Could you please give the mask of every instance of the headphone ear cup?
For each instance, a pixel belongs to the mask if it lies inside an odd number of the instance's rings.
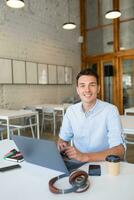
[[[88,174],[84,171],[75,171],[71,173],[69,177],[69,183],[72,185],[76,184],[75,185],[81,186],[86,182],[88,178]]]
[[[74,192],[81,193],[79,192],[83,192],[85,191],[89,188],[90,184],[88,180],[88,174],[84,171],[75,171],[71,173],[69,178],[69,182],[72,186],[76,186],[79,188]]]

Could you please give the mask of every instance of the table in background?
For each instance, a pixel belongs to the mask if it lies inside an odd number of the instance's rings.
[[[33,105],[32,107],[36,108],[36,110],[38,110],[41,115],[39,116],[41,116],[40,125],[41,127],[42,118],[43,112],[42,114],[43,108],[52,108],[55,112],[55,118],[56,116],[55,121],[55,125],[56,123],[56,119],[58,119],[59,117],[61,123],[62,121],[67,108],[71,105],[73,104],[64,103],[66,104],[45,104]]]
[[[133,135],[134,137],[134,116],[125,115],[121,115],[120,117],[122,125],[123,131],[123,132],[125,136],[126,143],[133,144],[134,144],[134,142],[132,141],[128,141],[127,138],[128,133],[129,135]]]
[[[0,109],[0,120],[4,120],[6,121],[7,131],[7,137],[9,140],[10,136],[10,120],[15,119],[19,119],[27,117],[35,116],[36,118],[37,133],[37,137],[38,139],[40,138],[39,131],[39,119],[38,112],[34,111],[36,112],[29,110],[14,110]]]
[[[35,200],[39,199],[40,200],[71,200],[75,199],[80,200],[99,200],[97,199],[104,200],[126,200],[126,199],[130,200],[134,200],[134,191],[133,187],[134,183],[134,165],[129,163],[121,162],[121,171],[119,176],[111,176],[107,174],[106,162],[98,162],[95,164],[100,164],[101,166],[102,175],[97,177],[89,177],[90,183],[90,188],[85,192],[81,193],[59,194],[54,194],[50,192],[48,186],[48,182],[51,178],[60,174],[60,172],[52,170],[25,162],[21,162],[22,169],[16,169],[6,172],[0,174],[0,186],[1,192],[0,196],[2,200],[31,200],[29,199]],[[0,162],[2,162],[2,158],[5,153],[10,149],[16,147],[13,141],[9,140],[2,140],[0,143]],[[68,179],[61,179],[57,184],[58,187],[62,188],[68,188],[69,184],[68,183]],[[88,163],[81,168],[87,172],[88,170]],[[8,162],[10,161],[5,161]]]
[[[127,108],[125,109],[125,113],[123,114],[128,115],[134,115],[134,107],[130,107],[132,108]]]
[[[41,110],[45,107],[53,108],[55,111],[61,111],[62,112],[62,116],[64,116],[66,109],[71,105],[73,104],[40,104],[38,105],[33,105],[33,108],[34,106],[37,110]]]

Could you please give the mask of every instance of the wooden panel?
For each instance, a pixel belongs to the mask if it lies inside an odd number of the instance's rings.
[[[0,76],[0,84],[12,84],[12,73],[11,60],[10,59],[6,59],[0,58],[0,73],[1,71]]]
[[[65,67],[63,66],[57,66],[57,74],[58,84],[65,84]]]
[[[65,83],[68,84],[72,84],[72,67],[65,67]]]
[[[48,65],[48,72],[49,80],[49,84],[57,84],[57,74],[56,65]]]
[[[38,83],[41,84],[48,84],[48,69],[47,64],[38,64]]]
[[[13,60],[13,83],[18,84],[25,84],[26,82],[26,78],[25,65],[25,61],[21,61]]]
[[[26,62],[26,74],[27,84],[37,84],[37,63],[30,62]]]

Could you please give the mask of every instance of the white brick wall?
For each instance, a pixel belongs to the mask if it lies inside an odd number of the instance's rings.
[[[79,0],[70,0],[71,7],[70,10],[70,15],[71,21],[73,21],[78,25],[76,30],[70,31],[66,31],[62,29],[62,24],[67,21],[67,1],[59,0],[34,0],[24,1],[27,3],[23,9],[14,9],[10,8],[5,5],[5,0],[1,1],[0,14],[0,57],[17,59],[22,60],[62,65],[73,66],[73,75],[75,80],[76,73],[80,70],[80,45],[77,41],[79,36]],[[0,107],[17,108],[27,105],[45,103],[59,103],[63,99],[68,96],[72,96],[76,95],[74,85],[69,86],[51,85],[46,86],[32,85],[0,85]]]

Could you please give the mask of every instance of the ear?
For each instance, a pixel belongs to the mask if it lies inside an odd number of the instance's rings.
[[[97,89],[97,93],[101,92],[100,91],[100,85],[98,85]]]
[[[79,94],[79,90],[77,86],[76,85],[76,89],[78,96]]]

